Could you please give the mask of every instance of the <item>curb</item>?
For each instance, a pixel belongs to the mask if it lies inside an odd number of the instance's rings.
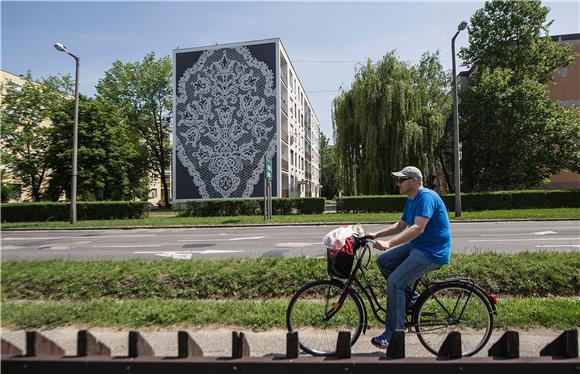
[[[220,224],[174,225],[152,226],[128,226],[118,227],[114,226],[108,227],[74,227],[26,228],[0,228],[0,232],[17,231],[58,231],[99,230],[124,230],[147,229],[165,229],[198,228],[220,228],[253,227],[282,227],[286,226],[290,227],[301,226],[332,226],[341,225],[364,224],[390,224],[395,222],[393,221],[348,222],[340,221],[342,222],[316,222],[294,223],[274,223],[252,224]],[[580,221],[580,218],[546,218],[528,219],[523,218],[519,219],[484,219],[462,220],[450,220],[450,223],[459,223],[463,224],[478,223],[494,223],[517,222],[539,222],[562,221]]]

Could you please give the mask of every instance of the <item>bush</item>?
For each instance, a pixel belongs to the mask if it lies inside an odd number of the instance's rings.
[[[2,222],[23,222],[46,221],[66,221],[70,219],[70,202],[39,202],[37,203],[10,203],[1,205],[2,214],[1,218]],[[77,202],[77,220],[118,219],[145,218],[148,214],[148,205],[146,201],[101,201],[99,202]]]
[[[540,191],[505,191],[461,194],[462,210],[467,211],[514,209],[539,209],[562,208],[575,208],[580,207],[580,190],[552,190],[548,191],[542,190]],[[406,196],[395,195],[379,196],[345,197],[337,199],[337,212],[342,213],[368,213],[391,212],[401,212],[404,207]],[[454,194],[449,194],[441,196],[448,210],[454,211]]]
[[[337,213],[364,213],[387,212],[401,212],[405,206],[406,196],[394,195],[386,195],[384,196],[375,196],[353,197],[342,197],[336,199],[337,205]]]
[[[235,200],[194,200],[186,202],[181,205],[183,209],[180,214],[182,216],[226,216],[249,215],[255,215],[260,214],[261,210],[260,205],[258,200],[244,199],[246,200]]]
[[[202,217],[213,216],[263,215],[264,199],[233,199],[227,200],[193,200],[181,204],[182,210],[180,216],[198,216]],[[303,214],[319,214],[324,212],[324,198],[272,198],[272,205],[273,214],[278,215]]]

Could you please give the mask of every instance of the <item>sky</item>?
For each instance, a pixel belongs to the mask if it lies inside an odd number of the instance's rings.
[[[53,49],[54,42],[60,42],[81,59],[80,92],[88,96],[95,95],[95,86],[116,59],[124,62],[139,61],[151,50],[159,57],[173,54],[172,49],[193,47],[279,37],[284,45],[320,122],[322,131],[327,137],[332,138],[331,106],[341,87],[349,87],[358,68],[369,59],[376,61],[393,49],[402,60],[415,64],[426,51],[439,51],[443,68],[451,70],[451,39],[460,21],[469,19],[484,3],[479,1],[463,1],[439,2],[422,0],[398,2],[274,2],[164,2],[140,1],[118,2],[87,2],[81,1],[49,2],[2,1],[0,6],[1,18],[1,69],[19,75],[30,70],[35,78],[57,75],[74,74],[74,59]],[[549,19],[555,20],[550,29],[550,35],[580,33],[580,1],[555,2],[545,1],[550,10]],[[466,30],[457,37],[456,49],[467,46],[468,36]],[[458,71],[465,69],[458,58]]]

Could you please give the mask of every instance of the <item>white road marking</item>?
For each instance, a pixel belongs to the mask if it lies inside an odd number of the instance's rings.
[[[482,237],[490,237],[511,236],[525,236],[536,235],[541,236],[551,234],[557,234],[557,232],[553,231],[540,231],[542,232],[524,233],[515,233],[509,234],[511,233],[486,234],[482,234],[478,236]]]
[[[6,246],[2,246],[1,250],[16,250],[22,248],[27,248],[24,246],[19,246],[10,245]]]
[[[69,246],[49,246],[51,247],[45,249],[49,250],[69,250],[72,248]]]
[[[274,246],[278,247],[295,248],[300,248],[308,246],[322,245],[322,243],[321,242],[317,242],[315,243],[278,243]]]
[[[217,235],[220,236],[225,236],[230,235],[227,233],[220,233],[216,234],[174,234],[168,235],[166,236],[175,237],[195,237],[199,236],[204,237],[208,237]]]
[[[79,242],[75,242],[72,244],[88,244],[92,242],[90,241],[83,241]]]
[[[539,232],[534,232],[533,235],[544,235],[553,234],[557,234],[557,232],[553,231],[543,231]]]
[[[165,251],[161,252],[149,251],[142,251],[134,252],[134,254],[151,254],[162,257],[167,257],[177,259],[190,259],[196,254],[206,255],[207,254],[214,254],[237,253],[242,253],[245,251],[235,250],[205,250],[201,251]]]
[[[534,247],[539,248],[550,248],[563,247],[567,247],[580,248],[580,245],[575,245],[569,244],[571,245],[537,245]]]
[[[143,244],[139,244],[135,245],[94,245],[90,247],[97,248],[133,248],[152,247],[160,247],[163,245]]]
[[[190,253],[195,254],[197,253],[202,254],[212,254],[231,253],[242,253],[245,251],[237,250],[205,250],[203,251],[193,251]]]
[[[468,240],[471,242],[505,242],[524,241],[542,241],[563,240],[580,240],[580,238],[576,237],[570,237],[568,238],[537,238],[515,239],[484,239]]]
[[[69,239],[85,239],[92,238],[90,239],[113,238],[132,238],[147,237],[158,236],[155,234],[144,234],[142,235],[118,235],[100,236],[96,235],[92,236],[72,236],[40,237],[36,237],[14,238],[2,238],[2,240],[46,240]]]
[[[179,242],[209,242],[228,241],[232,241],[249,240],[253,240],[265,238],[268,236],[257,236],[255,237],[242,237],[238,238],[222,239],[213,239],[208,237],[208,239],[186,239],[176,240]]]

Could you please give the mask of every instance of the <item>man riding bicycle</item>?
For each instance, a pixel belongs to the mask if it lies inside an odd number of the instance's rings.
[[[401,220],[381,231],[369,234],[373,239],[394,235],[390,240],[383,241],[375,239],[374,248],[382,251],[390,250],[377,257],[377,263],[381,272],[387,281],[387,310],[385,331],[380,335],[372,338],[371,343],[378,348],[385,349],[395,329],[404,329],[407,306],[411,306],[418,298],[418,294],[411,295],[413,282],[430,271],[436,270],[450,262],[451,237],[447,210],[442,200],[437,193],[423,186],[422,182],[423,178],[420,170],[412,166],[407,166],[400,171],[391,173],[397,178],[400,194],[408,195]]]

